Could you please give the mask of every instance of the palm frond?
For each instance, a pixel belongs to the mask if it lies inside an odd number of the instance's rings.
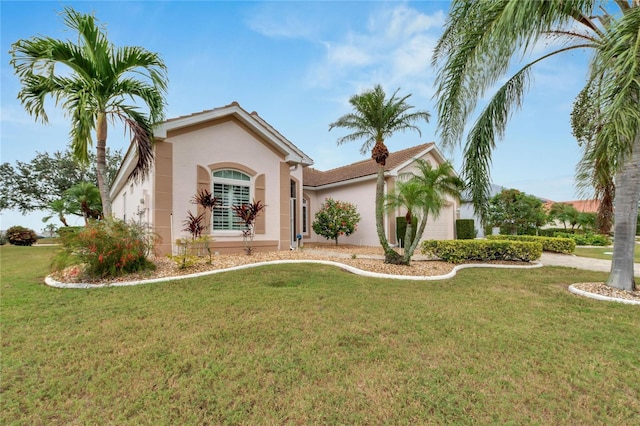
[[[437,67],[436,84],[436,92],[438,115],[438,131],[444,146],[455,146],[460,142],[468,119],[475,108],[479,99],[501,78],[505,75],[516,52],[526,52],[533,48],[542,35],[564,25],[571,20],[576,19],[572,15],[576,10],[583,11],[591,10],[595,1],[583,0],[556,2],[530,1],[526,2],[481,0],[472,2],[459,0],[452,3],[448,25],[436,48],[433,58],[433,64]]]

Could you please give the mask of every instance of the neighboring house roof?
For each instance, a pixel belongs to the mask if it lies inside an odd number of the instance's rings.
[[[265,139],[278,151],[285,155],[285,161],[294,164],[300,164],[304,166],[308,166],[313,164],[313,160],[275,129],[255,112],[249,113],[245,110],[235,101],[230,104],[225,106],[187,115],[169,119],[157,125],[154,129],[154,136],[163,139],[167,137],[168,133],[172,131],[218,119],[229,117],[233,117],[239,120]]]
[[[372,159],[368,159],[326,171],[321,171],[308,166],[303,169],[303,182],[305,187],[318,187],[370,176],[376,176],[378,169],[378,164]],[[434,151],[442,162],[444,159],[437,150],[434,143],[430,142],[391,153],[386,160],[385,171],[388,172],[398,169],[418,158],[430,151]]]
[[[562,203],[571,205],[576,208],[579,212],[588,213],[597,213],[600,204],[598,200],[594,199],[585,200],[563,201],[558,203]],[[555,202],[549,201],[546,207],[550,208]]]

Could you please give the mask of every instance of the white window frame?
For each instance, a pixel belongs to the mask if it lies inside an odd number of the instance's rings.
[[[228,185],[238,187],[245,187],[249,189],[249,193],[247,201],[249,203],[253,199],[254,193],[253,185],[254,181],[253,177],[246,173],[240,170],[229,168],[219,169],[212,171],[211,191],[214,196],[216,196],[215,185],[218,184]],[[242,229],[215,229],[215,214],[211,214],[211,225],[212,234],[219,235],[226,235],[233,236],[242,235]],[[226,172],[227,171],[238,173],[249,178],[249,180],[245,180],[230,178],[216,176],[216,173]],[[231,211],[231,204],[225,207],[216,207],[214,210],[224,209],[229,211],[229,215],[234,215]]]

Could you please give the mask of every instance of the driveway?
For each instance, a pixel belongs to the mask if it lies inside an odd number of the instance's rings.
[[[563,266],[596,271],[609,272],[611,268],[611,260],[596,259],[571,255],[560,254],[545,252],[543,252],[540,262],[546,266]],[[640,275],[640,263],[634,263],[634,276],[639,277]]]

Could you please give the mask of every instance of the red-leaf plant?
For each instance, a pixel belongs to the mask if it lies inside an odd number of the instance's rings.
[[[253,203],[245,203],[241,205],[235,205],[231,207],[236,215],[240,220],[241,223],[245,225],[245,229],[243,231],[243,240],[245,247],[245,252],[250,256],[253,252],[252,244],[255,233],[255,221],[260,212],[266,207],[260,200],[251,202]]]

